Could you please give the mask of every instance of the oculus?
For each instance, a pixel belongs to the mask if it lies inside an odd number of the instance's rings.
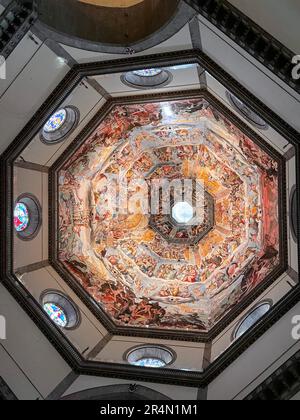
[[[41,304],[44,310],[51,320],[59,327],[66,329],[73,329],[77,328],[81,320],[79,311],[77,307],[71,299],[65,295],[58,291],[47,291],[42,294],[41,299]]]
[[[18,237],[23,240],[31,240],[38,234],[41,224],[41,207],[37,198],[29,194],[24,194],[18,198],[17,202],[14,209],[14,227]]]
[[[194,215],[194,209],[188,202],[184,201],[183,202],[179,202],[175,204],[172,210],[172,216],[175,221],[180,224],[186,224],[188,223],[193,219]]]
[[[156,368],[162,368],[167,366],[174,362],[175,358],[175,355],[173,351],[167,348],[158,346],[141,346],[139,347],[135,347],[125,354],[124,359],[132,365],[141,367]]]
[[[71,134],[78,124],[79,120],[79,112],[77,108],[70,106],[68,106],[57,111],[51,116],[44,126],[41,133],[41,139],[44,143],[49,144],[55,144],[65,140],[66,137]]]

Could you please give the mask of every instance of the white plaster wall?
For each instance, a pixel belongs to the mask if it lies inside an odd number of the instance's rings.
[[[69,374],[71,370],[58,353],[50,344],[43,334],[21,308],[5,288],[0,284],[0,314],[6,318],[7,328],[7,339],[0,341],[0,374],[19,399],[27,399],[46,398],[51,391]]]
[[[254,389],[266,379],[287,360],[300,349],[300,341],[295,341],[292,337],[292,318],[296,315],[300,315],[300,303],[298,303],[291,311],[282,318],[245,352],[209,385],[208,396],[208,400],[224,400],[243,399]]]

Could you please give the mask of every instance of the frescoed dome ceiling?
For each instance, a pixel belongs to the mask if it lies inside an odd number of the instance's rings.
[[[208,332],[254,290],[269,279],[280,265],[279,198],[279,177],[277,161],[269,155],[263,144],[257,144],[245,135],[203,97],[170,101],[135,103],[115,106],[63,167],[59,174],[58,201],[59,228],[58,249],[59,261],[116,326],[184,331]]]

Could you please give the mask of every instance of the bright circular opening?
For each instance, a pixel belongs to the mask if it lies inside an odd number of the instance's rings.
[[[162,73],[162,70],[160,69],[156,69],[153,68],[149,69],[139,70],[133,71],[133,75],[134,74],[141,77],[154,77]]]
[[[14,226],[16,231],[19,232],[23,232],[28,227],[30,219],[29,218],[29,214],[27,206],[23,203],[17,203],[14,210]]]
[[[172,215],[174,219],[177,223],[184,224],[190,222],[193,218],[194,213],[193,208],[189,203],[184,201],[185,202],[179,202],[175,204],[172,210]]]
[[[162,360],[155,358],[143,358],[131,364],[141,367],[159,368],[164,367],[166,366],[166,362],[165,362]]]

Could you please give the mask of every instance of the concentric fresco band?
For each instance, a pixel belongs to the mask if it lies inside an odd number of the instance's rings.
[[[280,265],[279,181],[278,163],[267,151],[244,134],[205,99],[201,97],[183,100],[116,105],[59,172],[59,260],[81,286],[101,307],[117,326],[142,327],[183,331],[208,332],[229,312],[273,273]],[[163,212],[163,207],[159,201],[155,222],[158,229],[153,229],[149,209],[149,191],[162,180],[170,184],[189,180],[202,186],[213,202],[210,206],[204,201],[201,218],[191,225],[175,228],[173,218]],[[119,204],[124,201],[124,184],[128,193],[127,202],[134,202],[133,210],[125,209]],[[191,203],[197,202],[197,195],[191,186]],[[212,228],[205,229],[208,220],[213,220]],[[208,219],[209,208],[213,209],[213,219]],[[174,245],[177,236],[180,241]]]

